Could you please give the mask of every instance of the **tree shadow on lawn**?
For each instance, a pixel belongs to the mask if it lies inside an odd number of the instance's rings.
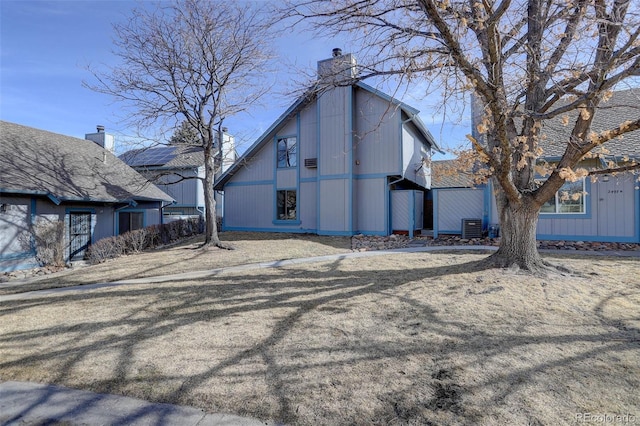
[[[103,282],[118,281],[122,281],[143,276],[147,273],[150,273],[157,269],[157,265],[153,265],[152,267],[137,269],[128,274],[118,276],[116,279],[97,279],[87,280],[80,270],[71,270],[61,275],[56,275],[5,287],[0,287],[0,296],[21,293],[58,288],[73,287]],[[88,266],[90,267],[101,267],[106,268],[110,266],[117,269],[118,267],[117,263],[105,263]],[[200,257],[208,254],[205,250],[200,250],[193,254],[191,260],[196,260]],[[170,265],[177,265],[184,262],[184,259],[178,259],[173,262],[162,263],[162,267],[166,267]],[[197,251],[198,247],[193,247],[173,247],[170,249],[185,249]],[[107,262],[118,262],[116,261],[128,258],[119,258],[111,259]],[[190,242],[189,246],[197,243]],[[147,253],[149,252],[136,253],[139,254]],[[135,253],[130,256],[135,256]],[[109,274],[109,271],[104,272]],[[142,266],[143,264],[137,263]]]
[[[363,418],[355,400],[347,404],[354,411],[327,411],[324,422],[367,423],[414,422],[423,423],[438,422],[450,414],[461,423],[474,423],[484,419],[484,412],[464,405],[465,397],[496,387],[491,403],[498,403],[540,373],[606,354],[639,349],[637,328],[628,327],[605,333],[545,334],[533,336],[524,332],[492,333],[478,329],[468,322],[445,319],[440,306],[434,306],[426,300],[399,293],[399,289],[412,282],[439,279],[451,275],[483,271],[483,261],[454,265],[418,268],[402,271],[388,269],[341,271],[339,261],[314,268],[295,267],[238,275],[222,275],[195,280],[148,286],[125,286],[97,292],[81,292],[0,304],[0,316],[6,321],[9,316],[31,308],[60,308],[70,304],[96,302],[103,306],[117,305],[117,314],[110,318],[95,319],[89,311],[81,321],[73,324],[56,324],[21,332],[3,332],[0,336],[0,351],[32,346],[55,336],[57,341],[44,350],[0,363],[0,373],[14,370],[42,368],[53,360],[60,365],[45,380],[58,384],[85,382],[81,387],[98,392],[125,394],[144,386],[153,389],[146,397],[157,402],[202,405],[195,394],[213,381],[231,379],[247,383],[264,381],[272,402],[242,405],[256,396],[245,394],[228,401],[212,396],[214,406],[261,418],[271,418],[291,424],[307,423],[315,417],[299,413],[300,403],[297,393],[326,391],[323,382],[328,375],[340,385],[340,374],[376,363],[395,365],[400,360],[419,356],[431,360],[421,371],[415,371],[399,389],[378,392],[375,412],[370,419]],[[158,371],[144,378],[132,371],[132,361],[143,347],[159,337],[200,324],[209,324],[213,333],[222,332],[228,319],[258,314],[274,322],[264,335],[254,341],[233,342],[239,348],[219,359],[205,348],[199,359],[211,358],[200,371],[180,374]],[[371,315],[382,315],[382,327],[403,326],[396,338],[377,339],[374,335],[332,342],[323,342],[323,346],[287,347],[287,339],[304,339],[304,334],[314,332],[303,328],[308,318],[317,318],[319,330],[332,315],[345,315],[357,309],[363,298],[373,298],[378,305],[393,299],[399,305],[395,311],[378,310]],[[457,384],[454,357],[466,359],[487,359],[541,344],[564,346],[598,342],[599,347],[516,368],[475,383]],[[105,350],[116,351],[117,358],[106,379],[77,379],[74,370],[80,365],[100,356]],[[366,384],[355,379],[341,391],[347,394]],[[262,367],[237,373],[238,366],[260,362]],[[326,377],[309,381],[310,370],[319,371]],[[142,419],[147,413],[142,411],[132,415],[126,422]],[[476,296],[493,287],[484,282]],[[398,373],[384,370],[381,375]],[[116,328],[128,331],[114,334]],[[343,333],[356,336],[353,330]]]
[[[91,268],[102,268],[107,269],[104,273],[105,278],[93,278],[87,279],[82,270],[75,269],[51,276],[37,277],[28,281],[4,287],[0,286],[0,296],[5,295],[23,293],[45,289],[69,287],[108,281],[122,281],[147,276],[157,270],[157,265],[133,270],[129,273],[112,277],[107,277],[113,269],[122,269],[118,262],[129,262],[137,260],[134,256],[151,254],[155,251],[187,251],[192,252],[188,261],[192,262],[203,256],[209,256],[212,250],[222,250],[216,247],[209,247],[202,249],[201,244],[204,238],[200,236],[182,242],[139,253],[135,253],[114,259],[109,259],[106,263],[88,266]],[[339,249],[344,249],[346,253],[350,251],[350,238],[344,237],[320,236],[305,234],[266,233],[229,231],[220,234],[222,242],[253,241],[263,241],[296,239],[308,241],[312,243],[325,245]],[[170,265],[180,265],[188,260],[179,258],[174,261],[166,262],[161,265],[164,269]],[[145,263],[137,263],[141,266]],[[140,258],[140,262],[145,260]]]

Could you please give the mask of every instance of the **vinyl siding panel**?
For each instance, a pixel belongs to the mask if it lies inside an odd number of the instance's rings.
[[[297,169],[281,169],[277,171],[276,175],[277,183],[277,188],[288,189],[292,189],[297,187]]]
[[[350,172],[351,142],[350,123],[351,119],[350,110],[350,96],[351,88],[336,88],[322,94],[318,100],[320,121],[318,126],[320,138],[318,158],[318,171],[320,175],[342,175]]]
[[[274,210],[274,190],[273,185],[264,185],[230,186],[225,186],[225,214],[224,219],[225,227],[260,228],[274,228],[273,221],[275,217]]]
[[[318,226],[319,231],[336,232],[349,232],[350,228],[349,204],[349,198],[350,194],[349,187],[349,181],[345,179],[337,179],[333,180],[323,180],[319,182],[320,194],[320,208],[319,206],[320,216]]]
[[[30,239],[28,230],[30,222],[31,208],[31,199],[27,197],[8,197],[2,196],[0,203],[7,205],[7,211],[0,214],[0,246],[2,250],[0,253],[0,259],[9,257],[17,253],[22,253],[30,250]]]
[[[391,191],[391,201],[392,231],[405,230],[409,230],[409,209],[414,206],[409,206],[409,191]]]
[[[286,122],[277,132],[277,136],[293,136],[297,135],[297,125],[295,117]]]
[[[204,199],[202,182],[197,179],[197,169],[191,169],[189,170],[180,170],[176,171],[181,175],[170,175],[162,176],[157,179],[157,186],[162,190],[175,199],[177,205],[199,205],[198,202]],[[182,177],[189,178],[193,178],[183,180]]]
[[[596,237],[600,239],[615,238],[630,238],[636,235],[636,225],[637,209],[633,177],[626,175],[621,175],[617,177],[612,176],[608,182],[600,180],[591,184],[585,200],[588,205],[588,210],[583,217],[570,217],[564,218],[557,215],[550,217],[544,214],[540,215],[537,231],[538,235],[554,238],[570,237],[574,239],[582,237]]]
[[[274,180],[274,169],[276,165],[275,156],[275,139],[272,143],[268,143],[252,158],[234,174],[232,182],[251,182],[269,180]]]
[[[400,127],[398,114],[401,114],[393,105],[377,96],[364,90],[356,90],[354,110],[356,138],[354,136],[354,163],[360,162],[354,165],[354,174],[400,174],[400,154],[399,137]]]
[[[317,122],[317,108],[315,104],[312,104],[300,112],[300,134],[298,143],[300,163],[300,177],[304,179],[312,178],[317,176],[317,168],[306,168],[304,165],[304,159],[314,158],[318,158],[317,149],[317,135],[318,131]]]
[[[484,191],[481,189],[440,189],[436,191],[437,202],[437,224],[433,224],[437,227],[438,232],[461,232],[461,220],[464,218],[483,218],[483,209]]]
[[[300,190],[298,195],[298,199],[301,224],[301,228],[313,230],[317,229],[317,193],[316,189],[317,187],[315,182],[305,182],[300,184]]]
[[[385,213],[387,209],[385,204],[386,200],[385,193],[387,191],[386,184],[386,179],[383,178],[379,179],[358,179],[354,181],[355,188],[356,220],[356,228],[357,232],[365,233],[372,232],[382,232],[386,233],[387,228]]]
[[[403,176],[407,179],[423,187],[429,189],[431,185],[431,171],[429,166],[429,162],[423,162],[423,159],[430,159],[430,153],[428,149],[424,144],[424,140],[420,138],[419,133],[414,124],[410,122],[403,124],[402,134]]]

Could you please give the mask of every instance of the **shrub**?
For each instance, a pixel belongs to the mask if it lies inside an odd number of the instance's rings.
[[[189,219],[185,220],[179,220],[160,225],[155,225],[128,232],[118,236],[105,238],[98,241],[94,244],[90,246],[87,257],[90,263],[94,264],[101,263],[109,259],[118,257],[124,254],[135,253],[162,245],[169,244],[200,233],[203,228],[202,223],[202,219]]]
[[[100,240],[90,246],[87,255],[88,261],[92,264],[96,264],[101,263],[109,259],[116,258],[123,254],[123,239],[119,237],[108,237]]]
[[[32,229],[32,233],[36,254],[36,260],[43,266],[52,266],[61,267],[65,265],[65,226],[63,221],[57,220],[53,221],[41,220],[34,225]]]
[[[126,253],[136,253],[140,252],[144,250],[150,246],[150,242],[148,238],[148,228],[143,228],[135,230],[126,233],[122,235],[123,243],[123,247]]]

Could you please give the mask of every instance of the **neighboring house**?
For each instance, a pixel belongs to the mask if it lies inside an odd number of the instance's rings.
[[[107,148],[113,148],[113,138],[100,126],[97,133],[87,135],[88,140],[74,138],[0,120],[0,271],[37,267],[31,232],[42,221],[63,221],[65,228],[65,240],[67,245],[66,260],[82,258],[89,245],[97,240],[149,225],[162,223],[162,208],[173,201],[171,197],[149,182],[119,159]]]
[[[552,200],[542,206],[537,229],[537,238],[543,240],[560,240],[616,242],[640,242],[640,193],[637,171],[605,175],[599,175],[595,182],[589,177],[565,184]],[[499,221],[491,184],[475,186],[468,180],[459,186],[444,181],[434,193],[434,222],[434,235],[461,233],[460,216],[482,219],[484,228]],[[607,142],[594,151],[598,156],[584,161],[578,166],[589,169],[604,169],[608,166],[619,167],[640,161],[640,131],[635,131]],[[598,132],[616,127],[623,121],[636,118],[640,113],[640,88],[615,92],[608,102],[603,103],[595,115],[592,130]],[[571,128],[562,124],[561,118],[545,124],[541,146],[545,153],[542,160],[552,164],[562,157]],[[451,213],[457,211],[457,217]]]
[[[200,216],[204,217],[205,207],[203,180],[205,175],[203,147],[191,145],[176,144],[167,146],[160,146],[130,150],[123,154],[119,158],[151,181],[177,201],[173,205],[164,209],[165,221],[181,218]],[[216,179],[236,161],[235,146],[235,139],[230,135],[224,132],[222,150],[218,159],[222,168],[216,172]],[[215,193],[217,217],[221,217],[223,212],[223,201],[222,194]]]
[[[320,85],[327,88],[300,97],[244,154],[215,184],[216,190],[223,190],[225,199],[223,222],[223,230],[315,233],[323,235],[352,235],[356,234],[387,235],[394,231],[415,232],[423,227],[422,213],[424,193],[431,186],[430,162],[432,149],[440,150],[418,116],[419,111],[357,80],[355,58],[335,48],[333,57],[318,63]]]

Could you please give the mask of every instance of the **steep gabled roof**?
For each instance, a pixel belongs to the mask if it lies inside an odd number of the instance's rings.
[[[204,151],[201,146],[187,145],[174,145],[167,146],[144,148],[127,151],[119,156],[120,159],[130,166],[136,168],[149,168],[178,169],[204,166]]]
[[[0,120],[0,192],[5,193],[30,194],[47,196],[56,203],[67,201],[81,201],[111,203],[134,203],[138,201],[162,201],[171,202],[173,199],[120,160],[113,154],[91,141],[75,138]]]
[[[215,190],[222,190],[224,186],[233,175],[245,164],[263,147],[272,140],[281,126],[285,124],[287,120],[302,110],[313,101],[317,100],[317,91],[309,90],[306,94],[298,98],[245,152],[227,171],[220,176],[214,186]],[[353,86],[371,93],[399,107],[412,121],[420,132],[435,150],[442,152],[436,143],[433,137],[419,117],[418,110],[374,88],[362,82],[356,82]]]
[[[631,89],[622,91],[616,91],[607,102],[601,102],[595,113],[591,130],[597,133],[618,127],[624,121],[637,119],[640,115],[640,89]],[[542,132],[545,137],[540,144],[544,151],[543,157],[559,157],[563,155],[573,124],[578,113],[574,112],[569,117],[568,125],[563,125],[561,117],[545,122]],[[621,157],[625,156],[634,157],[640,157],[640,129],[626,134],[621,138],[616,138],[606,142],[602,145],[612,156]]]

